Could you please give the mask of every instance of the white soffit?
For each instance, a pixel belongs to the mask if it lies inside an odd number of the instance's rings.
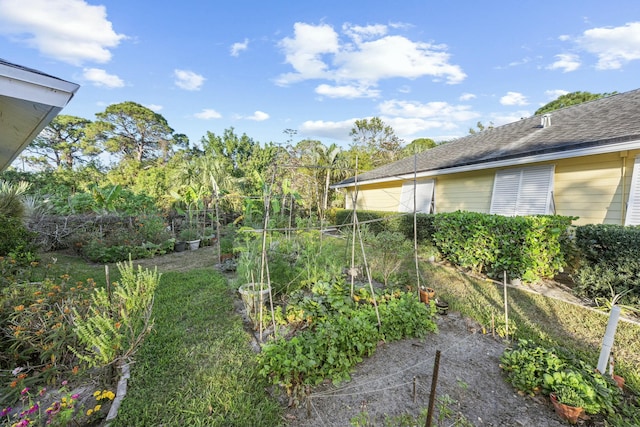
[[[5,62],[0,60],[0,170],[4,170],[40,132],[61,110],[70,100],[79,88],[77,84],[69,82],[29,69]]]

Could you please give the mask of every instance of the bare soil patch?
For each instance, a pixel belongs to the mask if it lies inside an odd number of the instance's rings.
[[[349,382],[336,386],[325,384],[312,391],[309,399],[310,417],[306,406],[288,409],[289,426],[349,426],[352,419],[365,411],[371,426],[386,426],[385,419],[406,413],[416,418],[421,411],[428,407],[436,352],[441,351],[436,392],[437,397],[449,396],[447,407],[452,413],[441,425],[492,426],[560,426],[565,425],[555,414],[552,406],[545,398],[521,396],[504,380],[499,364],[499,359],[506,346],[501,340],[481,333],[478,325],[456,313],[437,318],[439,331],[422,339],[407,340],[380,345],[375,354],[358,366]],[[433,425],[438,425],[438,409],[443,407],[437,403]],[[416,384],[416,396],[414,402],[413,391],[414,377]]]

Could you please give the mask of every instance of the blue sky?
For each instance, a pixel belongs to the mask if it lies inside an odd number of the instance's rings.
[[[285,129],[297,130],[294,142],[306,138],[349,146],[349,132],[355,120],[378,116],[406,142],[422,136],[439,141],[466,135],[478,121],[498,126],[532,115],[537,108],[565,93],[581,90],[596,93],[633,90],[640,87],[640,4],[637,0],[489,1],[482,2],[397,0],[253,1],[81,0],[0,0],[0,58],[82,85],[63,113],[92,119],[109,104],[134,100],[162,114],[177,133],[184,133],[195,144],[209,131],[220,134],[230,126],[260,142],[286,143]]]

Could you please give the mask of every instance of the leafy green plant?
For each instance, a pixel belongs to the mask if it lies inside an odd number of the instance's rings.
[[[517,349],[506,349],[501,358],[501,367],[506,372],[508,381],[519,390],[529,394],[542,393],[546,394],[555,393],[560,402],[573,406],[581,406],[588,414],[611,414],[615,412],[615,408],[620,402],[620,391],[613,381],[606,379],[585,363],[568,352],[544,348],[523,340],[519,340]]]
[[[315,386],[327,378],[337,383],[348,379],[350,370],[365,357],[372,355],[379,340],[384,339],[391,341],[408,337],[420,337],[437,328],[433,319],[435,309],[420,303],[413,294],[400,292],[378,295],[378,304],[382,328],[378,330],[376,313],[372,304],[356,304],[350,297],[347,289],[338,282],[330,284],[321,282],[312,287],[310,296],[301,292],[291,298],[287,307],[287,312],[297,306],[302,311],[295,321],[305,320],[311,326],[289,339],[279,338],[265,344],[259,358],[261,366],[260,372],[275,384],[283,386],[294,405],[301,400],[305,386]]]
[[[155,291],[161,276],[155,271],[143,270],[140,265],[136,271],[131,260],[129,263],[119,263],[117,267],[121,275],[120,283],[113,283],[113,293],[104,288],[93,289],[92,304],[85,316],[74,309],[74,330],[82,347],[81,349],[72,348],[73,353],[91,366],[105,366],[127,361],[137,350],[145,337],[150,333],[153,323],[151,313]]]

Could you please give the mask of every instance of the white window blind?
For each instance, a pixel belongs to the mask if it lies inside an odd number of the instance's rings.
[[[552,213],[552,198],[554,165],[549,165],[501,170],[496,172],[491,204],[490,213],[508,216],[544,214]]]
[[[625,225],[640,225],[640,157],[636,157],[634,164],[627,208],[625,221]]]
[[[416,196],[416,212],[428,213],[432,213],[432,203],[435,184],[435,180],[431,179],[427,180],[417,181],[415,190]],[[413,212],[414,208],[413,195],[414,197],[414,180],[409,181],[405,181],[402,186],[399,209],[400,212]]]

